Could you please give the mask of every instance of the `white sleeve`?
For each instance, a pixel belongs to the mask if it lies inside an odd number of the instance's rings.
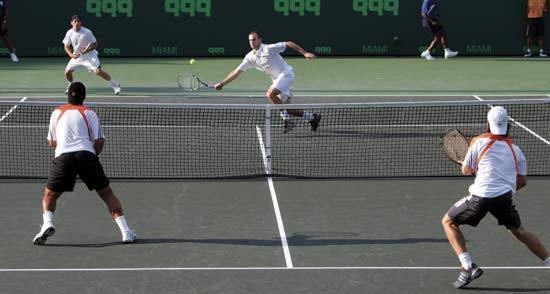
[[[249,69],[253,68],[253,65],[251,61],[250,60],[249,54],[247,54],[244,58],[240,65],[235,69],[243,72]]]
[[[266,50],[271,54],[276,54],[284,52],[286,49],[286,42],[278,42],[280,43],[270,44],[266,45]]]
[[[462,165],[465,166],[469,167],[475,170],[477,170],[477,160],[479,151],[478,150],[479,140],[476,140],[468,149],[467,153],[463,162]]]
[[[520,175],[527,175],[527,162],[525,157],[523,153],[518,146],[514,145],[513,144],[514,151],[517,157],[518,169],[517,173]]]
[[[97,114],[92,110],[87,110],[86,112],[86,116],[88,120],[89,126],[92,133],[92,139],[95,140],[103,138],[105,138]]]
[[[62,42],[63,42],[64,45],[68,46],[72,45],[71,42],[70,36],[71,34],[71,30],[68,30],[66,34]]]
[[[56,126],[58,117],[60,112],[59,110],[54,110],[56,111],[53,111],[50,117],[49,128],[47,139],[49,141],[56,141]]]

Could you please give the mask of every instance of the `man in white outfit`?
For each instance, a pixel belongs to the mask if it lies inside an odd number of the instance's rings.
[[[450,244],[458,257],[461,264],[461,271],[457,279],[453,284],[453,288],[463,288],[484,272],[472,260],[466,248],[466,241],[458,226],[465,224],[476,227],[489,211],[498,220],[498,224],[505,226],[514,237],[528,247],[530,251],[550,266],[550,259],[549,254],[537,237],[522,227],[519,213],[516,209],[512,199],[513,194],[527,184],[527,166],[526,159],[520,148],[511,141],[508,136],[508,114],[505,108],[496,105],[488,113],[487,118],[488,132],[473,138],[461,168],[463,175],[475,175],[474,183],[469,187],[469,195],[455,203],[444,216],[442,220],[443,227]]]
[[[133,243],[137,237],[127,224],[120,202],[113,192],[98,157],[102,151],[105,143],[105,137],[102,131],[99,119],[96,113],[82,104],[86,96],[85,86],[79,82],[74,82],[69,86],[68,104],[58,107],[51,113],[50,120],[48,138],[49,145],[55,148],[55,155],[50,168],[42,202],[43,222],[40,232],[33,238],[34,245],[44,245],[49,237],[56,232],[53,220],[57,201],[62,194],[67,191],[73,191],[77,175],[85,184],[89,190],[95,190],[107,206],[109,212],[115,221],[122,235],[122,243]]]
[[[249,44],[252,50],[246,55],[240,65],[220,82],[214,85],[216,90],[222,90],[224,86],[234,80],[243,72],[249,69],[254,68],[267,74],[272,79],[272,83],[266,93],[268,100],[274,104],[290,104],[293,95],[291,91],[291,86],[294,80],[294,75],[293,68],[287,64],[280,54],[288,47],[298,52],[308,59],[317,58],[314,54],[308,52],[292,41],[281,42],[273,44],[263,44],[261,35],[256,31],[251,31],[248,36]],[[284,134],[293,128],[294,124],[291,120],[290,116],[302,117],[310,123],[312,131],[317,131],[321,117],[320,115],[298,109],[281,110],[281,115],[284,122]]]
[[[73,81],[73,72],[82,68],[86,68],[88,71],[93,72],[97,75],[110,82],[116,96],[121,93],[121,85],[114,80],[112,80],[109,74],[101,69],[101,66],[97,50],[99,44],[92,32],[92,31],[82,26],[82,21],[79,15],[73,15],[70,22],[72,27],[66,34],[63,40],[64,48],[66,52],[71,59],[68,63],[65,70],[65,76],[69,83],[65,91],[66,95],[69,87]]]

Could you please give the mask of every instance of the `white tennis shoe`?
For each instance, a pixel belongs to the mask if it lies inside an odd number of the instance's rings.
[[[121,87],[119,83],[117,83],[112,87],[114,91],[115,96],[116,95],[119,95],[121,92]]]
[[[131,231],[124,231],[122,234],[122,242],[126,244],[127,243],[134,243],[137,238],[137,236],[134,231],[130,230]]]
[[[427,51],[423,51],[420,56],[430,61],[434,60],[436,59],[432,56],[430,51],[426,50]]]
[[[10,57],[12,61],[12,62],[16,63],[20,61],[19,60],[15,53],[10,53]]]
[[[41,229],[39,233],[34,237],[33,242],[36,245],[44,245],[46,242],[48,237],[52,236],[55,232],[55,228],[52,222],[45,224],[41,226]]]
[[[447,48],[446,50],[445,48],[445,55],[444,53],[445,59],[447,59],[452,58],[457,56],[458,55],[458,51],[452,51],[452,50]]]

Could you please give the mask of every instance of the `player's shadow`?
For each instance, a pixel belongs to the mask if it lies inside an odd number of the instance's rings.
[[[378,245],[431,243],[448,243],[447,239],[439,238],[407,238],[385,239],[353,239],[331,238],[312,236],[301,234],[295,234],[287,238],[287,241],[290,246],[330,246],[353,245]],[[152,244],[196,243],[205,244],[222,244],[231,245],[254,246],[281,246],[281,241],[279,238],[269,239],[218,239],[214,238],[210,239],[195,239],[173,238],[138,238],[135,245]],[[109,242],[107,243],[85,244],[47,244],[44,246],[61,247],[92,248],[98,248],[123,245],[121,242]],[[347,233],[349,236],[354,234]]]
[[[540,292],[550,292],[550,288],[509,288],[489,287],[466,287],[468,288],[464,288],[461,290],[482,291],[494,292],[511,293],[519,293]]]

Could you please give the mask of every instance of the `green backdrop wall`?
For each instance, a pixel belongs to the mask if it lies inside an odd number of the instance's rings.
[[[9,18],[10,35],[20,56],[65,56],[61,42],[65,33],[70,27],[70,16],[76,13],[82,16],[84,25],[92,30],[101,44],[100,56],[241,56],[249,50],[247,36],[250,30],[262,31],[265,43],[293,40],[308,50],[320,55],[354,56],[373,55],[417,55],[426,47],[430,40],[428,33],[422,28],[420,13],[422,0],[87,0],[23,1],[11,0]],[[520,55],[525,47],[525,0],[440,0],[441,21],[448,30],[451,49],[460,51],[462,55]],[[0,54],[7,55],[7,50],[2,46]]]

